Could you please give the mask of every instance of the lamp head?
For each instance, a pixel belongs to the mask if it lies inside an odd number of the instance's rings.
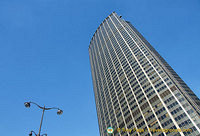
[[[57,114],[60,115],[64,112],[63,111],[59,109],[58,108]]]
[[[32,136],[32,132],[31,133],[30,131],[29,136]]]
[[[29,108],[30,106],[30,102],[25,102],[24,104],[26,108]]]

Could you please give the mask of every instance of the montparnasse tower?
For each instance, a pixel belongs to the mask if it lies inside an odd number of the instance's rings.
[[[101,23],[92,38],[89,47],[89,52],[95,97],[100,133],[101,136],[105,136],[109,135],[116,136],[155,136],[164,136],[168,135],[172,136],[183,136],[187,135],[194,136],[200,135],[200,100],[169,65],[150,44],[134,27],[131,23],[123,19],[114,12],[113,12]],[[107,130],[109,127],[113,128],[113,132],[109,134]]]

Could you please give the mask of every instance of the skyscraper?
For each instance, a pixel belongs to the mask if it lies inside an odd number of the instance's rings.
[[[93,36],[89,46],[89,52],[95,98],[99,127],[101,136],[113,135],[128,136],[138,136],[136,135],[149,136],[156,135],[160,136],[171,135],[176,136],[191,135],[193,136],[200,135],[200,100],[176,73],[158,53],[148,42],[129,22],[124,20],[114,12],[108,16],[100,25]],[[107,128],[109,128],[109,134],[107,133]],[[114,131],[112,134],[112,127]]]

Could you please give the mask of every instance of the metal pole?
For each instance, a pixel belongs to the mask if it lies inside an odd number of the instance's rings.
[[[38,136],[40,136],[41,129],[43,120],[44,113],[45,109],[45,105],[44,104],[42,116],[41,120],[40,125]]]

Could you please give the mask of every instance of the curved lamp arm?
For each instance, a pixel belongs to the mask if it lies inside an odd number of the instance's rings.
[[[63,110],[60,109],[56,107],[46,108],[45,106],[43,107],[34,102],[29,101],[31,102],[26,102],[24,103],[25,107],[29,108],[31,103],[35,105],[41,109],[46,110],[57,109],[57,114],[60,115],[63,113]]]
[[[34,104],[40,108],[41,109],[45,108],[43,107],[42,107],[36,103],[34,102],[28,102]]]
[[[51,107],[53,108],[45,108],[45,110],[48,110],[55,109],[59,110],[59,108],[55,107]]]

